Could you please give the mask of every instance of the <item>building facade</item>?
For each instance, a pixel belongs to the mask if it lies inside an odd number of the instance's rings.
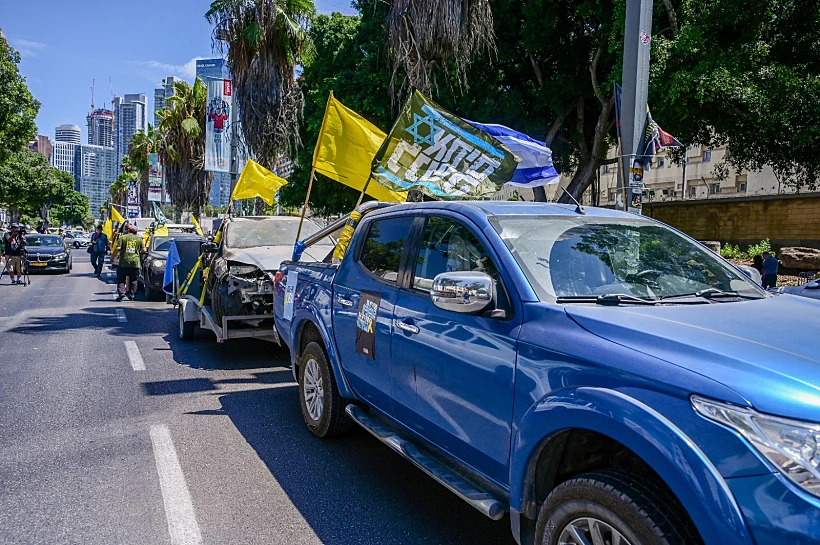
[[[66,124],[56,126],[55,133],[55,141],[64,142],[80,145],[82,141],[81,129],[78,125]]]
[[[148,104],[146,94],[126,94],[122,97],[115,97],[113,102],[114,108],[114,144],[116,164],[120,165],[123,157],[128,153],[128,147],[134,134],[139,130],[147,131],[147,120]]]
[[[87,117],[88,137],[87,144],[106,147],[114,147],[114,111],[103,108],[93,110]]]
[[[96,215],[110,194],[110,186],[116,180],[118,165],[114,148],[92,145],[79,145],[75,155],[75,189],[88,197],[91,214]]]
[[[51,159],[53,152],[52,145],[50,139],[46,136],[42,135],[38,135],[36,139],[31,141],[28,146],[31,151],[37,152],[42,154],[51,165]]]
[[[196,77],[202,80],[207,85],[209,79],[231,79],[229,67],[227,61],[223,59],[215,58],[217,59],[200,59],[196,61]],[[218,207],[227,207],[230,196],[231,180],[230,173],[215,172],[213,181],[209,198],[211,206]]]
[[[50,165],[64,172],[74,175],[75,171],[75,160],[77,147],[81,144],[77,144],[55,140],[52,143],[52,156]]]
[[[156,114],[157,111],[165,108],[166,100],[175,94],[173,86],[173,82],[180,82],[184,80],[175,76],[166,76],[161,82],[159,87],[156,88],[154,92],[154,106],[153,123],[156,128],[159,124],[159,120]]]

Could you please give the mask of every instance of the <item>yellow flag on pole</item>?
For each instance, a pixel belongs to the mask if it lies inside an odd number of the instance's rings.
[[[102,231],[108,238],[110,243],[113,239],[113,226],[112,221],[110,218],[104,222],[103,226]]]
[[[350,187],[361,191],[369,179],[372,161],[386,137],[385,133],[361,116],[338,101],[331,92],[327,105],[322,126],[314,153],[312,165],[317,172]],[[407,194],[392,191],[377,183],[367,185],[366,193],[378,200],[390,202],[405,202]]]
[[[194,225],[196,233],[201,236],[204,236],[204,234],[200,226],[200,225],[195,216],[192,215],[191,218],[192,224]],[[165,231],[167,234],[167,227],[165,227]]]
[[[256,197],[260,197],[271,207],[274,203],[274,197],[276,192],[282,187],[288,183],[286,180],[276,175],[251,159],[249,159],[243,170],[231,196],[231,200],[247,199]]]
[[[125,222],[125,220],[121,214],[112,206],[111,209],[111,220],[123,223]]]

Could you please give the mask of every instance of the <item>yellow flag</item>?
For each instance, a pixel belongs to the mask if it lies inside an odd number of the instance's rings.
[[[325,116],[315,150],[312,165],[317,172],[350,187],[361,191],[369,179],[372,161],[387,135],[377,127],[355,112],[346,107],[334,97],[331,91],[326,108]],[[391,202],[404,202],[407,196],[407,192],[401,193],[392,191],[377,183],[369,183],[366,192],[377,200]]]
[[[169,232],[167,226],[163,223],[156,227],[154,231],[154,233],[153,231],[154,236],[169,236]]]
[[[195,216],[192,215],[191,218],[192,224],[193,224],[198,235],[203,236],[204,236],[204,234]],[[167,232],[167,228],[165,228],[166,234]],[[243,173],[244,175],[244,171],[243,169]],[[273,203],[268,203],[271,204]]]
[[[102,231],[108,238],[109,242],[111,242],[113,238],[113,227],[112,220],[109,218],[104,222]]]
[[[115,207],[111,206],[111,220],[122,223],[126,222],[122,215],[117,211]]]
[[[251,159],[249,159],[243,170],[231,196],[231,200],[247,199],[256,197],[260,197],[271,207],[274,203],[274,197],[276,192],[282,187],[288,183],[286,180],[276,175]]]

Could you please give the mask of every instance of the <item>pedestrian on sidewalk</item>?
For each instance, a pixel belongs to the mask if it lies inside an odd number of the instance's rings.
[[[22,279],[22,272],[26,238],[22,235],[20,224],[12,223],[9,231],[3,235],[3,240],[4,252],[7,262],[6,266],[11,280],[11,284],[26,284]],[[14,277],[16,273],[17,278]]]
[[[762,256],[763,258],[763,268],[764,272],[762,280],[762,285],[764,289],[775,288],[777,283],[777,277],[779,262],[770,252],[763,252]]]
[[[135,300],[138,283],[138,279],[141,262],[141,257],[145,252],[145,247],[141,238],[136,235],[138,229],[133,225],[128,225],[125,230],[125,234],[121,235],[117,240],[117,244],[112,253],[112,261],[119,255],[118,274],[118,296],[115,300],[120,301],[126,296],[131,300]]]
[[[102,232],[102,225],[98,225],[96,228],[96,232],[91,236],[91,262],[94,268],[94,274],[98,279],[101,275],[105,256],[110,246],[110,242],[106,234]]]

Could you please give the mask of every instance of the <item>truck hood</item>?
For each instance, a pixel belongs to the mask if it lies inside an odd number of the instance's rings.
[[[712,379],[735,391],[761,412],[820,423],[820,335],[817,330],[820,325],[820,302],[801,297],[783,295],[752,301],[658,307],[593,307],[585,305],[567,305],[564,310],[579,325],[597,336],[644,353]]]
[[[279,270],[281,262],[292,259],[293,249],[293,245],[289,246],[268,246],[239,249],[223,248],[222,257],[227,260],[255,266],[265,271],[275,271]],[[303,259],[308,260],[321,261],[333,250],[333,246],[319,245],[308,247],[303,254]]]

